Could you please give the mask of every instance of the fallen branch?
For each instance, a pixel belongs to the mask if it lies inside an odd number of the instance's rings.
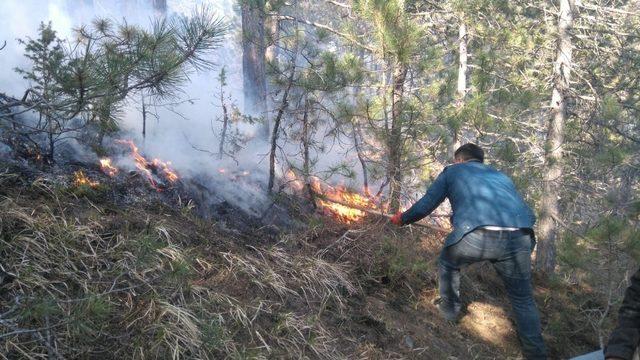
[[[365,208],[346,203],[341,201],[329,198],[321,194],[315,193],[321,200],[330,202],[338,204],[352,209],[357,210],[364,212],[368,214],[386,218],[386,219],[390,219],[392,215],[389,215],[377,210]],[[428,228],[436,231],[448,233],[451,230],[434,225],[416,222],[411,224],[412,225],[420,227]],[[429,217],[448,217],[451,215],[441,214],[433,214]]]

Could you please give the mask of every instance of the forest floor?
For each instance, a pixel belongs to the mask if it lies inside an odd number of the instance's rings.
[[[0,358],[189,358],[277,359],[281,358],[370,359],[521,359],[521,355],[508,302],[503,286],[490,264],[477,264],[463,271],[462,292],[466,306],[465,315],[456,326],[441,319],[433,302],[437,294],[436,260],[444,234],[411,227],[396,229],[382,219],[371,218],[347,225],[317,213],[302,212],[290,201],[291,210],[306,227],[282,231],[276,236],[238,231],[221,221],[205,220],[195,214],[187,203],[171,204],[153,197],[138,196],[126,203],[115,201],[112,195],[117,189],[72,184],[72,173],[48,177],[42,173],[24,174],[21,169],[2,163],[0,174],[0,262],[18,278],[0,290]],[[607,305],[587,288],[568,285],[560,280],[534,279],[535,291],[551,359],[564,359],[599,348],[592,312]]]

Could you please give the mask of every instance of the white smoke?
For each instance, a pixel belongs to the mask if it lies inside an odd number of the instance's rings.
[[[234,187],[231,181],[224,182],[219,170],[224,168],[229,172],[250,170],[254,180],[265,183],[268,165],[268,144],[261,140],[255,139],[246,144],[245,148],[236,154],[235,159],[225,158],[221,160],[211,153],[217,153],[221,124],[218,120],[221,116],[218,75],[224,65],[227,76],[226,93],[238,107],[242,110],[242,52],[240,42],[239,15],[234,7],[235,0],[168,0],[167,16],[191,14],[198,6],[205,5],[210,7],[232,27],[220,47],[212,53],[211,60],[217,65],[213,70],[192,73],[179,98],[168,100],[164,103],[148,104],[147,131],[146,139],[142,139],[142,119],[140,98],[129,99],[124,116],[120,124],[128,138],[132,138],[146,155],[172,162],[173,167],[184,177],[204,173],[220,177],[217,186],[224,186],[228,192],[245,192],[250,190]],[[5,14],[0,19],[0,46],[5,39],[8,45],[0,53],[0,91],[19,98],[29,85],[13,69],[17,67],[29,67],[27,60],[23,55],[24,49],[15,39],[19,38],[36,37],[40,22],[50,22],[60,38],[72,39],[74,35],[73,28],[89,23],[97,17],[148,27],[156,14],[152,9],[150,0],[2,0],[0,4],[0,13]],[[322,172],[338,163],[348,161],[360,173],[355,152],[346,153],[351,146],[350,140],[344,145],[337,144],[325,153],[314,155],[317,159],[316,170]],[[256,133],[255,125],[238,124],[240,131],[249,137]],[[291,154],[298,152],[299,144],[286,144],[283,149],[284,153]],[[359,186],[361,179],[359,175],[355,178],[343,181],[346,185]],[[262,202],[267,200],[261,195],[252,196]],[[324,142],[320,131],[316,141]],[[240,204],[250,207],[254,204]]]

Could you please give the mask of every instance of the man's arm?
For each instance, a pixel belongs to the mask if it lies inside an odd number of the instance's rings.
[[[632,276],[630,286],[626,290],[622,305],[619,311],[618,325],[611,335],[608,343],[605,349],[605,359],[631,359],[640,341],[640,269]]]
[[[445,168],[438,176],[434,182],[429,188],[424,196],[409,209],[401,215],[402,224],[409,224],[420,220],[428,215],[442,203],[448,194],[447,181],[447,168]]]

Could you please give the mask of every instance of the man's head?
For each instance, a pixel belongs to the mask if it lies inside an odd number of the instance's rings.
[[[484,163],[484,151],[477,145],[472,143],[468,143],[461,146],[455,151],[454,155],[455,163],[459,163],[464,162],[471,160],[476,160]]]

